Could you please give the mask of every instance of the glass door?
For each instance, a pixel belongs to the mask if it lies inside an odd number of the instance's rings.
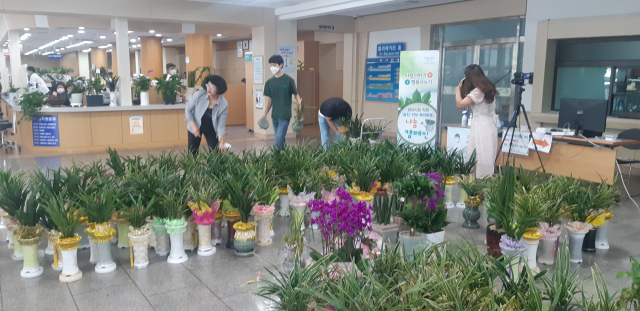
[[[496,99],[496,113],[503,124],[507,124],[511,116],[512,94],[513,88],[510,82],[513,76],[513,70],[515,65],[513,62],[513,58],[514,43],[508,43],[506,44],[488,44],[479,46],[479,56],[478,63],[484,71],[486,77],[495,84],[498,92]]]
[[[443,53],[443,62],[441,95],[440,124],[459,124],[461,121],[463,109],[456,108],[456,103],[455,94],[456,88],[460,82],[464,77],[464,71],[466,67],[474,63],[474,46],[457,46],[455,47],[445,47]]]

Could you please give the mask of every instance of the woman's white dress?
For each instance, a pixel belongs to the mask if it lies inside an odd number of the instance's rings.
[[[476,158],[477,162],[475,172],[477,178],[482,178],[492,176],[494,171],[494,162],[498,146],[497,139],[498,117],[495,112],[495,100],[490,103],[486,102],[484,98],[484,94],[480,89],[475,88],[466,96],[471,98],[474,103],[470,107],[473,113],[473,117],[467,146],[466,155],[468,160],[474,150],[476,151]]]

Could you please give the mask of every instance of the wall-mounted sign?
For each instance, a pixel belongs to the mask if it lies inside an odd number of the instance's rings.
[[[380,101],[397,102],[398,100],[398,90],[399,86],[398,81],[398,75],[400,63],[400,59],[397,57],[391,57],[389,58],[371,58],[367,59],[366,68],[366,100]]]
[[[292,73],[296,71],[296,66],[295,62],[296,54],[296,45],[278,45],[278,54],[282,56],[284,60],[283,72],[288,73]]]
[[[246,52],[245,55],[245,62],[249,63],[252,62],[253,62],[253,57],[252,52]]]
[[[447,151],[451,152],[451,151],[455,150],[462,151],[466,149],[468,143],[468,139],[470,132],[470,128],[462,127],[458,127],[448,126],[447,131]]]
[[[335,30],[335,26],[333,25],[319,25],[319,29],[322,30]]]
[[[58,119],[58,115],[34,115],[32,120],[33,146],[54,147],[59,147],[59,140]]]
[[[263,57],[261,56],[255,56],[253,57],[254,77],[254,84],[262,84],[263,82]]]
[[[386,43],[378,44],[377,47],[376,55],[380,57],[400,56],[400,52],[405,50],[407,45],[403,42],[398,42],[396,43]]]
[[[134,116],[129,116],[130,130],[130,134],[132,135],[139,134],[143,134],[143,116],[141,115],[132,115]]]
[[[254,102],[256,110],[257,109],[263,109],[263,86],[261,85],[259,86],[254,86],[254,90],[253,94],[255,97]]]
[[[242,43],[242,48],[245,49],[249,49],[249,40],[243,40]]]
[[[188,64],[189,64],[189,56],[185,56],[185,63]]]
[[[62,54],[48,54],[48,58],[51,59],[60,59],[62,58]]]

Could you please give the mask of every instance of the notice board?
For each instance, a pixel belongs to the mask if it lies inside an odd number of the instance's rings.
[[[32,121],[33,142],[34,146],[51,147],[59,147],[59,140],[58,117],[57,115],[34,115]]]

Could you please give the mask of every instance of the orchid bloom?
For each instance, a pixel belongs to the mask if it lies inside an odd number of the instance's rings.
[[[323,189],[321,192],[322,196],[322,200],[326,202],[330,202],[334,201],[337,197],[336,192],[337,189],[333,189],[332,191],[327,191]]]
[[[253,208],[254,213],[259,214],[266,214],[273,213],[275,209],[275,207],[272,203],[272,205],[265,205],[255,204]]]
[[[314,199],[316,193],[315,192],[305,193],[303,192],[297,195],[294,195],[292,190],[289,185],[288,187],[288,191],[289,191],[288,195],[290,203],[290,204],[303,203],[307,203],[313,199]]]
[[[581,233],[586,233],[591,229],[594,227],[591,224],[578,221],[574,221],[567,223],[566,227],[569,231]]]

